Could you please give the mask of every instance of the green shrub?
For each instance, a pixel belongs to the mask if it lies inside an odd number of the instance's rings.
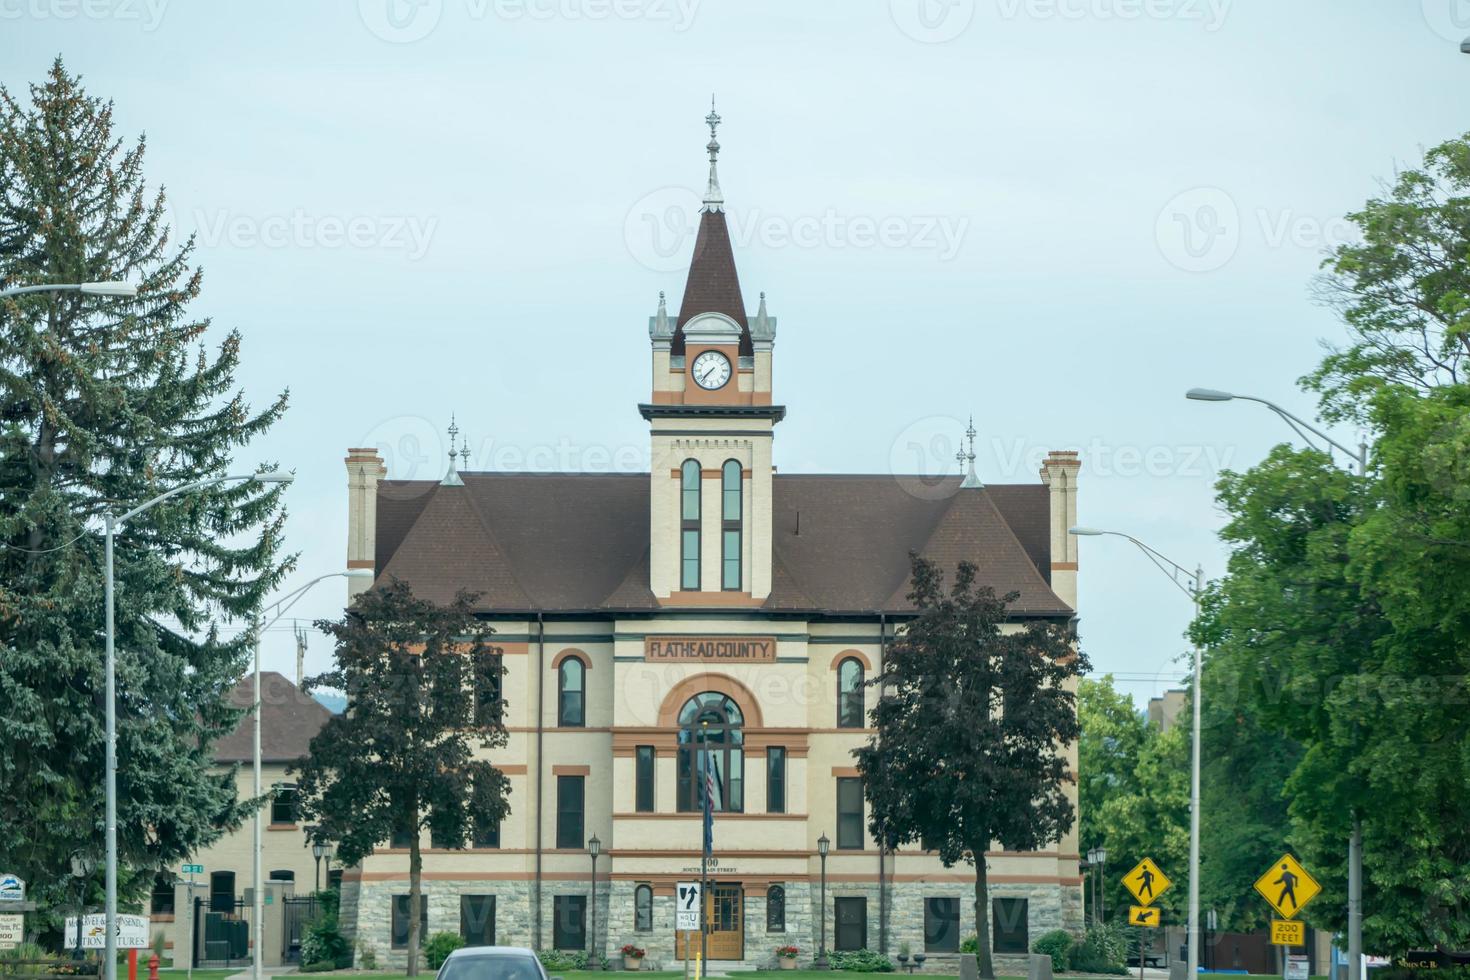
[[[1081,942],[1072,946],[1068,957],[1070,969],[1082,972],[1126,975],[1127,940],[1121,929],[1113,925],[1095,925],[1086,932]]]
[[[828,959],[832,969],[853,972],[875,973],[890,972],[894,971],[894,964],[887,956],[867,949],[829,953]]]
[[[332,971],[336,969],[336,963],[331,960],[303,964],[298,969],[298,973],[316,973]]]
[[[0,950],[0,972],[11,974],[38,974],[51,972],[51,968],[45,965],[32,965],[20,966],[6,965],[7,961],[43,959],[52,958],[53,955],[40,945],[29,942],[21,942],[14,949]]]
[[[360,970],[377,970],[376,951],[374,944],[365,940],[359,939],[357,943],[357,964]]]
[[[352,964],[352,948],[339,932],[337,917],[329,913],[314,920],[307,928],[301,944],[301,962],[308,965],[329,964],[328,968],[346,967]]]
[[[1031,952],[1039,954],[1049,955],[1052,961],[1052,967],[1055,972],[1061,972],[1067,969],[1069,952],[1073,945],[1073,937],[1064,930],[1057,929],[1047,932],[1034,941],[1031,947]]]
[[[959,947],[959,953],[978,954],[978,939],[976,935],[971,935],[962,940]]]
[[[553,950],[541,950],[536,955],[548,973],[563,971],[579,971],[584,969],[587,961],[587,954],[583,951]]]
[[[431,934],[424,948],[427,964],[430,969],[437,970],[448,957],[451,952],[464,946],[464,939],[458,934],[442,931]]]

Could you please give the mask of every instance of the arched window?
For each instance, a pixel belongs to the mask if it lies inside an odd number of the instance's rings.
[[[722,552],[722,590],[739,591],[742,585],[741,552],[742,548],[742,471],[740,463],[735,460],[727,460],[722,467],[722,516],[721,530]]]
[[[561,663],[558,669],[558,727],[585,727],[585,681],[586,665],[575,656],[568,656]]]
[[[743,714],[733,700],[721,693],[707,692],[694,696],[681,708],[678,718],[680,727],[677,766],[677,809],[682,812],[697,812],[703,810],[705,786],[709,787],[713,810],[719,812],[743,812]]]
[[[767,932],[785,932],[785,898],[784,885],[770,885],[767,892],[766,903]]]
[[[856,658],[847,658],[840,663],[838,669],[838,692],[837,728],[864,728],[864,669],[862,663]]]
[[[635,901],[634,905],[635,917],[635,931],[646,932],[653,930],[653,892],[651,886],[644,884],[640,884],[635,889]]]
[[[698,460],[690,459],[682,463],[680,498],[681,529],[680,546],[680,589],[688,591],[700,590],[700,529],[701,507],[700,493],[701,470]]]

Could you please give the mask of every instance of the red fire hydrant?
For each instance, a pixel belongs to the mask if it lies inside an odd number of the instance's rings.
[[[149,956],[148,965],[148,980],[159,980],[159,971],[160,959],[156,952]]]

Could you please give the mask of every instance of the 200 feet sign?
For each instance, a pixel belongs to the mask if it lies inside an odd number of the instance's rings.
[[[774,637],[746,636],[664,636],[645,636],[645,662],[773,662],[776,657],[776,641]]]

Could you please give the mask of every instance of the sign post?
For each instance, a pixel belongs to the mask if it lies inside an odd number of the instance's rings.
[[[1273,921],[1271,942],[1281,948],[1283,976],[1287,980],[1305,980],[1306,957],[1287,956],[1286,949],[1304,944],[1304,925],[1290,921],[1321,892],[1321,886],[1290,853],[1286,853],[1269,868],[1254,884],[1255,889],[1285,921]],[[1303,978],[1294,977],[1296,972],[1303,972]]]
[[[1151,858],[1145,857],[1122,879],[1125,887],[1141,905],[1130,907],[1129,924],[1152,930],[1160,925],[1161,911],[1149,907],[1172,886],[1172,882]],[[1143,980],[1145,964],[1145,939],[1151,949],[1152,931],[1140,934],[1139,947],[1139,977]]]
[[[188,939],[188,951],[186,961],[186,980],[192,980],[192,970],[194,955],[194,890],[196,886],[194,875],[203,873],[204,869],[202,864],[185,864],[181,870],[188,876],[186,884],[187,927],[184,934]],[[176,939],[174,947],[175,952],[173,967],[177,969],[178,952],[180,948],[180,942]]]
[[[681,882],[676,885],[676,930],[684,933],[684,950],[685,976],[688,977],[691,938],[693,933],[701,928],[702,898],[701,882]]]

